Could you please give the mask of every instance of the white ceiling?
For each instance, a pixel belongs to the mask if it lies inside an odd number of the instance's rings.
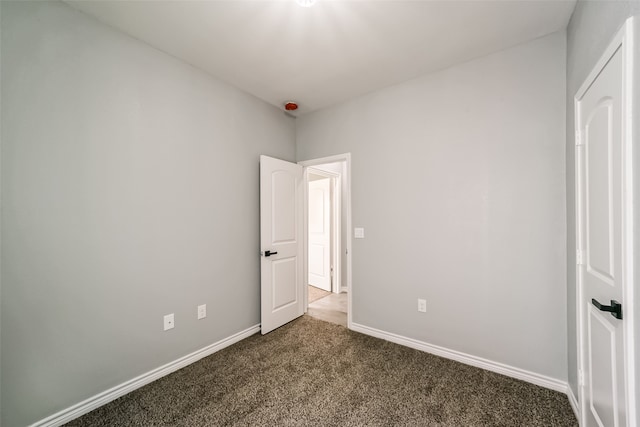
[[[105,1],[67,0],[68,4],[270,103],[282,108],[284,101],[293,100],[300,104],[299,114],[310,112],[390,85],[509,47],[565,28],[575,5],[575,0],[531,0],[470,1],[450,0],[432,1],[364,0],[320,0],[311,8],[302,8],[293,0],[239,0]]]

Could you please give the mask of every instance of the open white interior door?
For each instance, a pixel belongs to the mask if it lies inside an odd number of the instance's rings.
[[[635,316],[633,301],[634,278],[633,235],[633,175],[631,123],[638,120],[633,104],[629,102],[633,80],[637,75],[631,66],[637,53],[629,36],[633,33],[631,26],[633,21],[629,21],[607,50],[576,96],[576,146],[577,218],[577,264],[581,371],[578,376],[581,388],[580,402],[582,427],[617,427],[638,426],[635,403],[635,376],[633,320]]]
[[[618,50],[577,104],[582,135],[579,147],[579,182],[582,219],[580,233],[584,263],[580,265],[579,275],[583,291],[583,317],[585,348],[585,413],[586,426],[626,426],[623,322],[622,311],[618,319],[599,307],[625,303],[622,289],[621,214],[622,120],[622,55]]]
[[[261,333],[265,334],[287,323],[303,314],[303,169],[300,165],[265,156],[260,156],[260,198],[261,220]]]

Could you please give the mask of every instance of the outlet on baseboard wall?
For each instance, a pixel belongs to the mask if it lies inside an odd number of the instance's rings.
[[[418,299],[418,311],[421,312],[426,312],[426,300],[424,299]]]

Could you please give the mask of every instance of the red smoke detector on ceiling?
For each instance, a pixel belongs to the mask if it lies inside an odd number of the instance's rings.
[[[293,102],[286,102],[284,106],[285,110],[288,111],[294,111],[298,109],[298,107],[297,103]]]

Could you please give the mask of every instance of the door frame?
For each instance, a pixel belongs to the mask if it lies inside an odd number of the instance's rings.
[[[340,238],[342,233],[341,214],[341,187],[342,183],[341,178],[341,174],[320,169],[313,167],[304,168],[303,179],[307,186],[307,191],[309,186],[308,174],[312,173],[329,179],[330,191],[330,252],[331,266],[333,270],[331,273],[331,292],[339,294],[342,290],[342,268],[340,260],[341,251]],[[308,209],[308,198],[306,201]],[[308,216],[304,217],[308,220]]]
[[[636,71],[640,72],[639,55],[633,51],[640,47],[640,40],[637,23],[640,18],[634,17],[628,19],[604,52],[574,97],[575,129],[575,204],[576,230],[576,312],[577,322],[578,402],[581,426],[586,422],[586,415],[584,373],[586,369],[586,358],[587,344],[584,338],[586,309],[584,305],[584,280],[581,273],[582,256],[584,244],[582,232],[584,221],[582,209],[584,202],[582,195],[581,177],[583,173],[582,166],[584,154],[581,144],[582,119],[579,113],[579,102],[613,55],[620,49],[623,56],[623,93],[622,108],[623,126],[621,139],[622,143],[622,217],[621,226],[622,266],[623,276],[621,281],[625,322],[623,326],[625,367],[627,426],[638,426],[638,378],[635,365],[638,344],[635,340],[637,298],[635,287],[634,275],[638,262],[634,254],[634,246],[638,245],[638,236],[633,235],[634,229],[633,204],[635,189],[633,185],[635,170],[640,164],[633,150],[633,143],[640,144],[640,128],[634,128],[634,119],[638,121],[640,91],[636,86],[640,85],[640,81],[632,82],[632,77]]]
[[[353,296],[352,275],[352,231],[351,188],[351,153],[345,153],[336,155],[325,157],[301,161],[297,163],[304,168],[303,178],[304,182],[304,209],[303,213],[304,217],[303,226],[304,249],[303,254],[303,274],[305,278],[308,277],[308,189],[307,168],[329,163],[344,162],[345,166],[345,174],[341,177],[346,190],[342,195],[345,201],[345,206],[340,207],[346,210],[346,221],[347,239],[346,243],[347,273],[346,277],[347,281],[346,285],[347,291],[347,325],[348,329],[352,329],[352,311],[354,295]],[[303,292],[304,304],[304,311],[307,312],[308,302],[308,287],[304,286]],[[342,286],[342,290],[346,286]]]

